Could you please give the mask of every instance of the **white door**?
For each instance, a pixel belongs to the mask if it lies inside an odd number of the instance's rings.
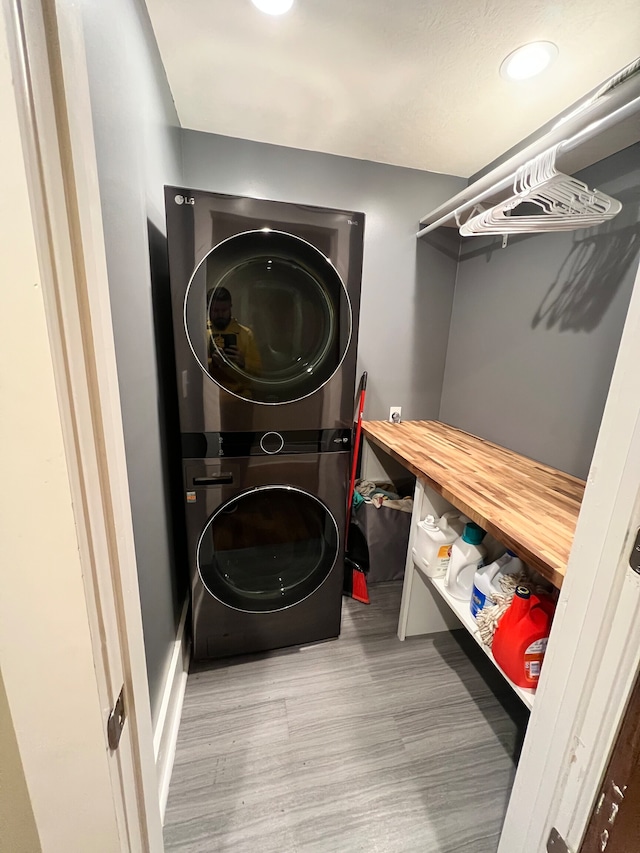
[[[57,853],[71,849],[99,851],[161,851],[163,847],[135,561],[90,112],[81,32],[76,12],[58,20],[55,2],[29,3],[7,0],[0,18],[0,93],[3,119],[2,168],[3,279],[2,283],[3,405],[10,416],[3,422],[3,532],[5,578],[0,616],[0,655],[8,699],[42,851]],[[126,717],[118,748],[109,748],[106,721],[122,690]]]

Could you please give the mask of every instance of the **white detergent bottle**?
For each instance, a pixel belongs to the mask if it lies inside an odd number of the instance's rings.
[[[453,512],[447,512],[439,519],[432,515],[427,515],[425,519],[418,524],[415,543],[412,552],[414,562],[428,577],[443,577],[446,573],[449,563],[452,543],[460,536],[462,526],[458,517]]]
[[[473,522],[466,524],[461,537],[455,540],[451,547],[451,557],[445,579],[445,586],[450,594],[455,598],[462,600],[470,600],[473,586],[474,577],[477,569],[483,565],[487,550],[480,544],[485,535],[485,531]]]
[[[456,532],[457,536],[461,536],[464,530],[465,525],[469,522],[469,519],[455,510],[451,510],[444,513],[441,517],[441,524]]]
[[[490,596],[494,593],[501,593],[500,579],[506,575],[517,574],[524,570],[524,563],[513,552],[508,550],[505,554],[488,565],[478,568],[475,574],[470,606],[472,615],[476,617],[483,608],[492,604]]]

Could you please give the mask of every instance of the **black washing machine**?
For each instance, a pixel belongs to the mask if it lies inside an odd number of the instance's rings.
[[[344,568],[343,545],[355,378],[356,347],[363,250],[364,214],[172,187],[165,188],[174,341],[193,608],[194,657],[198,659],[259,651],[330,638],[339,635]]]
[[[350,426],[353,413],[356,349],[363,251],[364,214],[220,194],[177,187],[165,187],[174,340],[181,428],[187,434],[227,431],[260,431],[291,429],[336,429]]]
[[[251,434],[221,433],[210,437],[209,458],[184,460],[187,529],[192,577],[193,625],[193,652],[195,660],[261,651],[337,637],[340,631],[343,578],[343,543],[350,442],[350,430],[302,430]],[[214,458],[220,448],[224,455]]]

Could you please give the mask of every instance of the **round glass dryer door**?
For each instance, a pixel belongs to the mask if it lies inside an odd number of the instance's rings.
[[[212,595],[226,605],[245,612],[269,612],[295,605],[310,595],[325,581],[334,565],[339,551],[338,528],[332,515],[320,500],[303,491],[285,486],[263,486],[233,498],[214,513],[203,530],[197,549],[197,566],[202,582]]]
[[[338,369],[347,351],[352,331],[351,307],[344,284],[332,263],[318,250],[306,241],[286,233],[266,229],[239,234],[227,239],[211,250],[194,271],[185,296],[184,317],[185,329],[190,346],[202,369],[219,385],[236,396],[259,404],[283,404],[307,397],[325,384]]]

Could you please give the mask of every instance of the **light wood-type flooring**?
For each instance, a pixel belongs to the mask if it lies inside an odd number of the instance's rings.
[[[189,676],[165,821],[165,840],[168,853],[420,853],[495,853],[515,770],[515,761],[529,714],[464,630],[398,641],[396,634],[401,582],[372,586],[370,607],[345,598],[341,638],[306,647],[219,661],[193,670]]]

